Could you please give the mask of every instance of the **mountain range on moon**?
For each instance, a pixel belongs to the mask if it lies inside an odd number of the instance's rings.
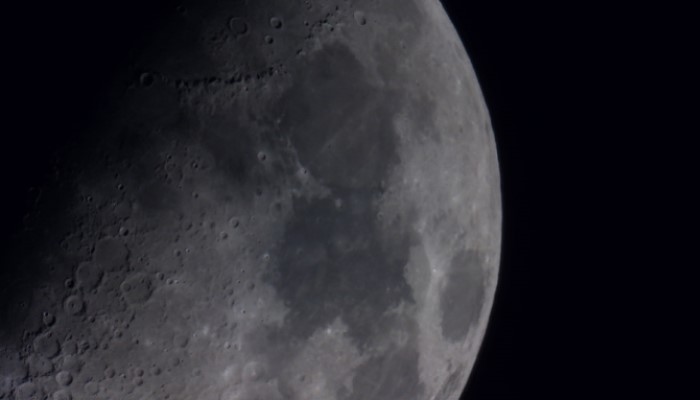
[[[457,400],[466,383],[484,334],[497,284],[501,237],[501,199],[497,156],[488,111],[464,47],[440,3],[427,0],[337,1],[294,0],[184,2],[162,10],[162,24],[133,51],[133,59],[105,89],[106,105],[87,117],[91,122],[79,139],[59,149],[45,184],[32,190],[32,207],[3,253],[0,293],[0,398],[15,399],[329,399],[376,399]]]

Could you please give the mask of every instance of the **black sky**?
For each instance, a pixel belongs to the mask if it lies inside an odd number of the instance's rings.
[[[665,2],[521,2],[444,0],[444,4],[461,35],[478,76],[492,119],[498,145],[504,204],[504,236],[499,287],[486,339],[463,399],[527,399],[663,397],[684,396],[690,373],[674,348],[684,334],[677,318],[688,319],[688,312],[681,312],[679,304],[690,304],[677,279],[689,261],[679,255],[690,237],[678,226],[689,217],[681,210],[686,198],[680,194],[698,172],[684,155],[680,138],[698,130],[681,124],[678,116],[693,110],[681,93],[689,88],[685,75],[693,48],[687,11]],[[693,178],[684,177],[691,170]]]

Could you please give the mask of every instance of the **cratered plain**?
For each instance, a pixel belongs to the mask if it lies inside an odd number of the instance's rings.
[[[196,399],[457,400],[470,374],[485,331],[497,282],[501,237],[500,183],[495,142],[483,96],[463,45],[440,3],[432,0],[337,0],[189,1],[163,11],[164,22],[133,55],[134,59],[109,85],[109,107],[98,110],[81,141],[60,149],[48,182],[36,190],[32,209],[4,252],[0,291],[0,399]]]

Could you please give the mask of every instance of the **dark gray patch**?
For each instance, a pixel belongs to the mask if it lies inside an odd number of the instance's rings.
[[[409,257],[410,233],[397,231],[394,235],[380,234],[375,223],[376,212],[372,206],[373,191],[343,191],[336,189],[334,198],[294,201],[294,217],[286,227],[285,234],[278,248],[274,250],[278,265],[264,277],[276,290],[278,295],[290,310],[284,329],[286,335],[304,340],[339,316],[347,324],[349,337],[362,349],[379,332],[382,320],[387,318],[384,314],[390,307],[397,306],[402,300],[412,304],[411,288],[404,279],[403,269]],[[335,201],[338,196],[346,206],[338,208]]]
[[[153,286],[149,277],[143,273],[135,273],[123,281],[120,286],[124,299],[130,304],[134,305],[144,303],[151,297],[153,290]]]
[[[294,78],[294,84],[282,97],[274,108],[275,114],[281,115],[281,128],[287,130],[298,153],[301,163],[309,168],[312,174],[323,183],[343,187],[370,187],[376,185],[384,178],[398,158],[396,152],[396,135],[391,121],[403,102],[403,96],[396,92],[372,86],[368,80],[368,73],[347,46],[340,44],[333,44],[325,47],[312,56],[307,64],[300,66]]]
[[[242,110],[232,108],[223,110],[209,119],[206,128],[199,138],[199,142],[212,157],[215,169],[224,175],[225,181],[219,189],[224,192],[235,197],[241,201],[254,202],[260,200],[256,195],[259,189],[274,186],[279,180],[295,172],[284,166],[292,165],[286,152],[287,143],[279,137],[280,133],[268,131],[253,124],[239,121]],[[273,125],[273,121],[261,120],[256,124],[268,126]],[[264,149],[266,158],[265,162],[261,162],[259,156],[260,150]]]
[[[166,210],[171,206],[179,201],[178,198],[180,194],[162,182],[155,181],[151,181],[139,188],[136,197],[138,203],[145,213],[152,215],[161,211]]]
[[[93,256],[94,263],[101,268],[105,272],[109,272],[118,270],[124,268],[128,257],[128,251],[125,245],[121,242],[112,238],[105,238],[96,243]]]
[[[250,180],[254,167],[258,164],[256,148],[257,142],[248,129],[240,127],[238,123],[234,118],[217,116],[208,124],[209,128],[202,137],[202,143],[213,156],[219,169],[228,177],[232,184],[241,184]],[[233,113],[239,113],[241,110],[229,110]]]
[[[357,368],[357,372],[353,378],[352,391],[341,398],[349,400],[380,400],[391,399],[416,400],[424,398],[425,389],[419,375],[419,355],[414,344],[405,347],[392,349],[381,355],[370,359]]]
[[[77,267],[76,272],[76,280],[79,286],[87,290],[93,289],[98,286],[103,276],[103,271],[96,266],[90,262],[83,262]]]
[[[452,260],[446,278],[447,285],[440,298],[441,323],[442,333],[445,338],[453,342],[464,340],[471,326],[476,323],[482,308],[485,294],[484,271],[484,259],[483,254],[475,250],[460,250]]]

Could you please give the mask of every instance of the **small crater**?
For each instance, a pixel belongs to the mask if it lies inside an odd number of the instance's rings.
[[[180,334],[176,335],[173,341],[175,346],[181,348],[185,348],[187,345],[189,341],[188,336],[183,334]]]
[[[239,227],[240,225],[240,220],[237,218],[234,217],[229,220],[229,222],[230,226],[235,229]]]
[[[251,361],[246,364],[243,369],[242,375],[244,380],[249,381],[257,381],[262,380],[265,373],[265,369],[263,364],[259,362],[255,361]]]
[[[152,86],[155,81],[155,78],[153,74],[149,72],[145,72],[140,74],[139,79],[139,84],[143,87],[147,87],[145,88]]]
[[[241,36],[246,34],[250,31],[248,25],[243,18],[237,17],[233,17],[229,19],[228,26],[229,30],[236,36]]]
[[[73,378],[70,372],[66,371],[61,371],[56,374],[55,379],[57,383],[61,386],[65,387],[69,386],[72,382]]]
[[[271,27],[275,29],[280,29],[283,27],[283,23],[281,18],[277,17],[272,17],[269,22]]]
[[[81,297],[77,295],[72,295],[67,298],[64,303],[64,308],[67,313],[74,316],[79,315],[84,311],[84,303]]]
[[[52,400],[72,400],[72,397],[70,392],[66,389],[60,389],[56,391],[55,391],[52,396]]]
[[[55,315],[49,312],[44,312],[42,315],[42,322],[47,326],[52,326],[55,322],[56,320]]]
[[[367,24],[367,19],[365,13],[361,11],[355,11],[354,14],[354,18],[357,24],[363,26]]]
[[[264,38],[265,43],[269,45],[273,44],[274,42],[274,38],[270,35],[266,35]]]
[[[157,365],[153,365],[150,369],[149,371],[152,376],[159,376],[162,372],[162,370]]]
[[[84,339],[79,342],[79,354],[83,354],[84,353],[88,350],[95,347],[96,344],[93,337],[88,339]]]

